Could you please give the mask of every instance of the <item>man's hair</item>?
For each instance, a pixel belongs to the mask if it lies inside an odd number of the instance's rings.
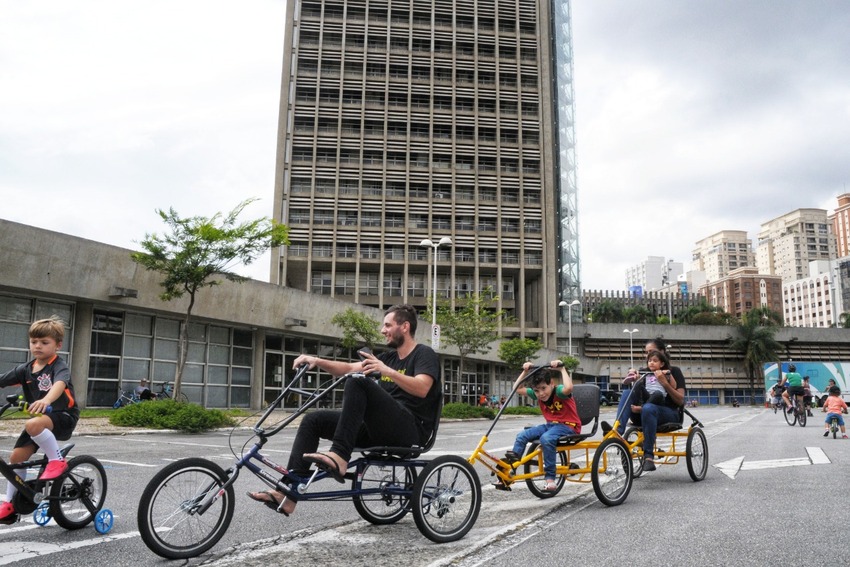
[[[791,372],[796,372],[796,367],[794,364],[790,364],[788,367],[788,371]]]
[[[48,337],[52,338],[58,343],[63,341],[65,333],[65,326],[63,321],[57,316],[53,316],[49,318],[38,320],[31,324],[28,334],[30,338],[43,338]]]
[[[389,307],[385,312],[385,315],[393,314],[395,322],[400,325],[407,321],[410,325],[410,333],[411,337],[415,336],[417,325],[417,313],[415,308],[408,304],[400,304]]]

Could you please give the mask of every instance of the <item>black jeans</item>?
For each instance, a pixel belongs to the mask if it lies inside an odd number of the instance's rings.
[[[305,415],[299,426],[293,445],[288,468],[301,473],[309,470],[309,464],[303,462],[302,457],[305,453],[312,453],[317,450],[320,439],[332,439],[331,450],[348,461],[355,447],[364,447],[384,445],[409,447],[422,442],[417,420],[409,410],[396,400],[376,382],[369,378],[348,378],[344,388],[342,410],[319,410]]]

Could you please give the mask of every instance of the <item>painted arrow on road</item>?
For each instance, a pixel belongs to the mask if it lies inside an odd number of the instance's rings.
[[[755,470],[796,466],[801,466],[817,464],[828,464],[831,462],[821,448],[817,447],[806,447],[808,457],[754,461],[745,462],[745,457],[742,456],[713,465],[719,470],[733,480],[739,471],[744,470]]]

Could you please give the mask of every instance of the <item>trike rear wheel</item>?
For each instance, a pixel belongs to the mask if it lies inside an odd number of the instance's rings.
[[[592,462],[591,477],[594,490],[599,500],[608,506],[615,506],[623,503],[627,497],[632,485],[633,480],[632,455],[625,443],[618,438],[610,438],[603,441],[595,451]]]
[[[539,475],[526,480],[526,484],[530,492],[538,498],[551,498],[560,492],[567,480],[566,475],[556,475],[555,480],[556,489],[552,491],[545,491],[544,488],[546,483],[541,465],[542,461],[542,450],[538,459],[529,461],[524,464],[524,475],[532,474],[536,472],[540,473]],[[556,466],[565,467],[568,465],[567,451],[559,451],[557,454]],[[539,444],[535,443],[529,446],[528,453],[538,450]]]
[[[199,513],[198,506],[210,495],[219,492],[227,479],[227,475],[219,465],[202,458],[186,458],[168,465],[153,477],[142,494],[137,515],[138,526],[143,542],[156,554],[169,559],[184,559],[198,556],[214,546],[226,532],[233,517],[235,503],[233,486],[229,485],[205,512]]]
[[[433,460],[422,470],[415,482],[411,502],[414,519],[419,530],[426,538],[437,543],[446,543],[461,539],[473,526],[480,512],[481,500],[481,487],[479,478],[472,466],[465,460],[455,455],[444,455]]]
[[[414,467],[404,466],[394,463],[379,464],[375,463],[368,463],[364,467],[359,475],[359,480],[355,478],[352,488],[356,493],[353,499],[354,507],[363,519],[375,525],[382,525],[395,523],[405,516],[409,510],[410,495],[417,475]]]
[[[708,447],[706,437],[704,433],[700,427],[692,427],[688,434],[686,446],[686,461],[689,474],[694,482],[702,481],[706,475],[708,467]]]
[[[59,526],[71,530],[83,528],[91,522],[102,507],[104,503],[107,491],[107,477],[102,464],[95,458],[86,454],[69,459],[67,472],[53,482],[50,491],[50,499],[49,512]]]

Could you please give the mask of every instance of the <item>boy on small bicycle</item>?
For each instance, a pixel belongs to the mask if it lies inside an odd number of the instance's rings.
[[[557,441],[561,437],[580,433],[581,423],[575,401],[572,396],[573,383],[561,360],[553,360],[550,364],[554,372],[538,373],[532,377],[528,389],[520,388],[533,364],[525,363],[523,370],[515,382],[514,387],[518,394],[524,394],[537,401],[546,422],[522,431],[517,435],[512,451],[507,452],[505,460],[511,463],[519,460],[529,442],[539,440],[543,455],[545,484],[543,491],[554,492],[558,490],[556,483]],[[560,368],[561,385],[553,384],[551,374],[555,374]]]
[[[64,338],[64,324],[60,319],[53,317],[34,322],[29,329],[29,347],[33,359],[0,376],[0,388],[15,385],[22,385],[24,398],[28,404],[26,411],[34,416],[27,420],[10,456],[10,464],[21,463],[31,458],[38,448],[42,448],[48,459],[48,464],[39,479],[45,481],[59,478],[67,469],[67,464],[61,454],[57,440],[69,440],[79,418],[79,410],[76,406],[69,367],[57,354]],[[8,481],[6,492],[6,501],[0,503],[0,522],[16,514],[12,501],[17,491],[16,485]],[[15,473],[23,479],[26,475],[26,469],[15,469]]]
[[[842,390],[837,386],[829,387],[828,396],[823,405],[822,411],[827,413],[825,421],[825,431],[823,436],[828,437],[830,430],[830,421],[834,418],[836,419],[840,428],[842,434],[842,438],[847,439],[847,437],[844,419],[840,414],[848,412],[848,406],[840,396]]]

